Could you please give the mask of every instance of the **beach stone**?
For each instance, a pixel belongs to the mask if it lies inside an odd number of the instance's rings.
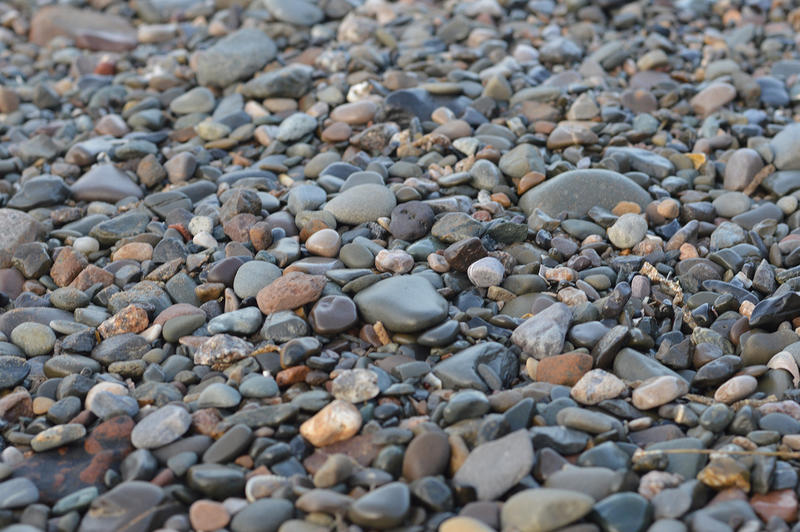
[[[631,248],[643,240],[647,232],[647,222],[639,214],[628,213],[622,215],[607,231],[608,238],[615,246],[621,249],[626,249]]]
[[[230,522],[230,515],[224,505],[215,501],[205,500],[198,500],[192,504],[189,510],[189,520],[193,527],[198,530],[215,530],[223,528]]]
[[[525,430],[519,430],[501,438],[478,446],[469,455],[453,477],[454,483],[473,486],[479,500],[494,500],[516,485],[530,470],[534,462],[533,448],[530,437]]]
[[[530,144],[520,144],[503,155],[498,162],[498,166],[503,173],[513,178],[520,178],[531,172],[545,173],[545,165],[539,150],[534,146]]]
[[[749,375],[740,375],[731,378],[718,387],[713,397],[717,401],[729,404],[745,398],[754,392],[757,388],[758,382],[755,378]]]
[[[350,297],[333,295],[323,297],[314,305],[309,315],[309,322],[314,331],[320,334],[334,334],[345,331],[358,324],[358,317],[356,305]]]
[[[38,221],[28,214],[14,209],[0,208],[0,232],[5,236],[0,241],[0,252],[6,252],[11,253],[20,245],[26,243],[33,242],[41,238],[45,232],[45,227]]]
[[[136,31],[125,18],[114,15],[100,13],[94,10],[80,9],[64,5],[50,6],[37,10],[35,16],[31,19],[29,36],[30,41],[40,46],[45,46],[51,39],[61,36],[73,39],[78,47],[93,50],[120,52],[134,48],[137,44],[137,36]]]
[[[724,181],[723,185],[726,190],[739,191],[744,190],[751,182],[757,173],[763,168],[764,164],[759,154],[755,150],[748,148],[740,148],[732,154],[725,166]]]
[[[450,445],[447,437],[444,433],[436,431],[428,431],[415,436],[408,446],[404,455],[402,468],[403,476],[409,480],[416,480],[424,477],[437,475],[443,473],[448,464],[451,454]]]
[[[36,485],[27,478],[22,477],[6,480],[0,484],[0,508],[6,509],[23,507],[36,502],[39,500],[39,491]]]
[[[0,358],[0,369],[3,373],[0,377],[0,389],[8,389],[20,383],[30,374],[31,368],[30,364],[21,356],[17,356],[13,352],[10,354],[3,354]]]
[[[248,342],[239,338],[225,334],[216,334],[202,343],[194,353],[194,363],[209,366],[213,368],[225,368],[238,361],[248,356],[253,350],[253,346]]]
[[[568,306],[562,303],[555,303],[524,322],[515,329],[511,337],[512,342],[519,347],[526,353],[537,359],[541,359],[562,353],[565,339],[572,317],[572,312]]]
[[[131,435],[131,441],[135,447],[142,449],[153,449],[171,443],[179,438],[188,430],[191,423],[191,416],[187,410],[177,405],[166,405],[146,416],[135,426]]]
[[[150,524],[157,516],[157,510],[165,495],[161,488],[148,482],[135,480],[121,483],[109,491],[94,499],[90,505],[89,509],[81,521],[79,530],[87,532],[99,532],[105,530],[117,530],[127,525],[132,530],[146,530],[150,528]],[[137,527],[130,527],[130,523],[136,523]]]
[[[736,89],[733,85],[722,82],[718,82],[710,85],[695,95],[690,102],[696,114],[705,116],[710,114],[731,102],[737,95]]]
[[[21,348],[28,357],[32,357],[51,354],[56,341],[55,332],[48,326],[33,322],[27,322],[19,325],[11,331],[11,338],[12,342]]]
[[[236,295],[242,299],[256,296],[261,289],[270,284],[282,275],[280,268],[273,264],[268,262],[255,260],[246,262],[237,269],[233,282],[233,288]]]
[[[324,210],[332,214],[339,223],[354,225],[374,221],[381,217],[389,217],[396,205],[396,199],[393,193],[384,186],[375,184],[364,184],[346,190],[331,200],[325,205]]]
[[[549,215],[554,216],[563,211],[573,212],[584,216],[592,207],[599,206],[611,211],[621,201],[629,201],[639,204],[643,210],[650,201],[649,194],[632,180],[621,174],[606,170],[592,170],[568,171],[548,180],[526,192],[520,199],[520,206],[529,216],[538,208]],[[590,195],[584,194],[586,187],[591,187],[598,193]]]
[[[404,484],[399,482],[390,482],[367,493],[355,501],[348,510],[348,517],[355,523],[365,527],[381,529],[387,529],[397,526],[402,523],[410,509],[410,495],[408,487]]]
[[[489,373],[497,376],[502,383],[509,383],[516,375],[519,363],[516,356],[504,346],[495,342],[489,342],[469,347],[438,363],[433,369],[433,373],[440,379],[446,388],[453,389],[471,388],[486,392],[490,390],[483,376],[487,374],[487,368]]]
[[[503,505],[501,512],[501,520],[504,529],[515,530],[522,532],[542,532],[555,530],[580,519],[590,512],[594,504],[594,500],[587,495],[576,492],[552,488],[540,488],[523,490],[510,497]]]
[[[292,517],[294,513],[293,505],[290,501],[279,499],[266,498],[257,500],[249,504],[236,514],[229,525],[232,532],[276,532],[280,529],[282,529],[282,525]]]
[[[640,410],[646,410],[660,406],[670,402],[688,393],[689,388],[688,384],[685,380],[669,376],[662,376],[653,378],[644,382],[633,391],[632,396],[633,405]]]
[[[594,405],[606,400],[614,399],[624,393],[627,388],[624,382],[613,374],[601,369],[594,369],[585,373],[572,388],[570,393],[571,397],[581,404],[590,405]]]
[[[347,440],[354,436],[361,427],[362,419],[360,412],[349,402],[341,400],[334,400],[300,426],[300,434],[316,447],[323,447],[338,442]]]
[[[483,288],[484,287],[497,286],[501,284],[505,273],[505,269],[502,263],[494,257],[485,257],[472,263],[467,269],[467,273],[470,280],[475,286]]]
[[[426,329],[443,321],[447,317],[448,302],[440,296],[426,279],[412,275],[401,275],[379,281],[356,294],[354,300],[362,317],[370,323],[380,322],[390,330],[398,332],[414,332]]]
[[[774,156],[773,163],[778,170],[800,170],[800,155],[797,150],[798,144],[798,134],[800,134],[800,124],[790,124],[782,129],[778,134],[773,137],[770,143]]]
[[[262,99],[278,97],[295,98],[302,96],[308,91],[311,85],[311,68],[306,65],[293,64],[257,76],[245,83],[242,89],[242,93],[245,97]]]
[[[305,113],[295,113],[284,120],[279,127],[277,134],[277,139],[282,142],[291,142],[299,140],[315,130],[317,126],[317,122],[315,118]]]
[[[31,448],[36,452],[43,452],[60,447],[81,439],[86,435],[86,429],[83,425],[76,423],[69,423],[71,424],[57,425],[38,433],[31,441]]]
[[[11,199],[8,203],[9,207],[22,210],[30,210],[37,207],[44,207],[59,204],[69,197],[70,191],[64,182],[60,177],[44,175],[27,180],[23,183],[21,188]]]
[[[412,242],[424,237],[429,233],[434,222],[434,210],[428,205],[419,201],[409,201],[398,205],[392,210],[389,230],[395,238]]]
[[[208,48],[198,53],[196,57],[196,71],[199,84],[220,87],[226,87],[237,81],[247,79],[263,67],[277,55],[277,48],[273,41],[262,31],[254,28],[245,28],[236,31],[224,37]]]
[[[140,188],[121,170],[110,164],[99,164],[94,166],[80,178],[70,187],[72,195],[76,200],[115,202],[130,196],[141,198],[143,194]]]
[[[323,11],[313,3],[302,0],[290,3],[282,2],[279,0],[263,0],[265,6],[274,17],[283,22],[300,26],[311,26],[322,21],[324,17]]]
[[[378,377],[374,372],[364,369],[354,369],[352,370],[343,370],[332,382],[331,389],[331,393],[336,399],[347,401],[351,403],[359,403],[376,397],[380,392],[378,385]]]
[[[260,309],[263,314],[268,315],[281,310],[291,310],[317,300],[321,294],[325,284],[325,277],[317,275],[311,275],[296,271],[286,273],[258,291],[256,298]]]
[[[598,502],[592,510],[591,519],[605,529],[610,530],[628,530],[640,532],[646,531],[653,520],[653,509],[650,501],[636,493],[627,492],[613,494]]]

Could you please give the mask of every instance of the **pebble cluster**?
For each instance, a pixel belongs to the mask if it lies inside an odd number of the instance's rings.
[[[0,5],[0,524],[7,531],[160,531],[303,532],[386,530],[460,532],[703,532],[797,531],[800,451],[800,122],[795,122],[800,92],[800,11],[791,0],[398,0],[1,0]]]

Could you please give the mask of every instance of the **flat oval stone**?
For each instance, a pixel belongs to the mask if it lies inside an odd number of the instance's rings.
[[[157,448],[175,441],[188,430],[192,420],[191,416],[186,409],[176,405],[166,405],[143,418],[134,428],[131,434],[131,441],[135,447],[148,449]]]
[[[333,214],[338,222],[353,225],[374,221],[381,217],[389,217],[396,205],[396,199],[393,193],[385,186],[374,184],[365,184],[348,189],[331,200],[325,205],[324,210]]]
[[[414,332],[426,329],[441,322],[447,317],[448,303],[427,280],[415,275],[401,275],[382,280],[359,292],[354,299],[362,316],[371,323],[380,321],[389,329],[396,332]]]
[[[630,201],[638,204],[644,209],[651,200],[650,195],[636,183],[624,175],[608,170],[589,169],[568,171],[548,180],[525,193],[520,200],[519,205],[529,215],[538,208],[552,217],[564,211],[576,213],[581,216],[585,215],[592,207],[599,206],[611,211],[620,201]],[[587,188],[592,190],[593,194],[585,194]]]

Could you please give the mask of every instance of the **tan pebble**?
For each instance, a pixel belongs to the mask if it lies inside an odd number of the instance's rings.
[[[131,242],[124,245],[114,252],[112,256],[113,261],[129,259],[140,262],[150,260],[153,254],[153,248],[151,244],[143,242]]]
[[[341,244],[341,238],[337,231],[327,228],[315,232],[305,241],[306,249],[312,254],[325,257],[335,257],[339,252]]]
[[[612,210],[612,213],[618,216],[628,213],[637,214],[641,213],[641,207],[637,203],[629,201],[619,201]]]
[[[412,256],[403,250],[382,250],[376,255],[375,262],[375,267],[381,272],[404,273],[410,272],[414,265],[414,260]]]
[[[520,196],[533,187],[539,184],[545,180],[545,176],[538,172],[530,172],[522,176],[517,186],[517,192]]]
[[[680,254],[679,259],[684,260],[693,258],[697,258],[699,255],[696,248],[691,244],[685,243],[680,246],[679,251],[680,249]]]
[[[743,317],[749,318],[756,305],[750,301],[743,301],[739,308],[739,312]]]
[[[40,396],[34,398],[32,404],[33,413],[37,416],[46,414],[49,409],[55,402],[53,399],[46,397]]]
[[[190,523],[195,530],[202,531],[211,531],[224,528],[230,521],[230,516],[225,506],[221,503],[215,501],[205,500],[197,500],[191,506],[189,512]]]
[[[450,270],[450,266],[447,261],[444,257],[435,253],[431,253],[428,257],[428,266],[430,266],[432,270],[439,273],[443,273]]]
[[[714,400],[728,404],[732,403],[745,398],[751,394],[756,390],[758,382],[755,377],[748,375],[739,375],[733,377],[721,385],[714,394]]]
[[[656,209],[657,213],[665,218],[670,219],[676,218],[679,214],[680,209],[680,205],[678,201],[672,198],[668,198],[658,203]]]
[[[358,409],[349,402],[341,400],[334,400],[300,426],[300,434],[316,447],[323,447],[341,441],[347,440],[354,436],[360,428],[362,423],[362,418]]]

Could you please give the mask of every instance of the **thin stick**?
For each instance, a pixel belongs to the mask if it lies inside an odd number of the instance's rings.
[[[696,449],[666,449],[662,450],[644,450],[636,451],[635,455],[666,454],[703,454],[707,455],[716,454],[721,454],[745,456],[772,456],[784,458],[800,458],[800,452],[788,451],[765,451],[753,450],[751,451],[745,450],[740,451],[732,450]]]

